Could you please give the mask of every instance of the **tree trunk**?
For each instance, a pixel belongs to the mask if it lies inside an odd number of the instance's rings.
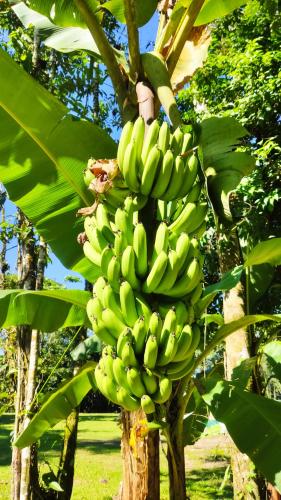
[[[39,353],[39,332],[27,326],[18,327],[17,334],[18,371],[17,373],[18,387],[16,403],[15,428],[14,433],[14,438],[27,426],[30,421],[30,411],[32,406],[36,388],[36,382],[37,364]],[[28,290],[41,289],[43,285],[44,270],[46,263],[46,245],[41,241],[40,247],[38,253],[38,259],[35,250],[36,244],[32,226],[22,213],[18,211],[18,224],[20,231],[24,236],[19,238],[18,265],[18,276],[20,287]],[[12,454],[12,468],[13,472],[12,483],[12,498],[15,500],[24,500],[37,499],[41,498],[38,476],[37,457],[37,450],[36,445],[19,450],[14,447]]]
[[[77,435],[79,416],[79,409],[75,408],[69,415],[66,420],[64,435],[63,449],[61,454],[58,475],[57,480],[64,492],[58,492],[56,498],[59,500],[70,500],[71,498],[74,478],[74,472],[75,456],[77,441]]]
[[[260,498],[258,487],[255,478],[254,467],[247,455],[241,453],[233,443],[231,454],[231,462],[233,477],[233,484],[234,498],[242,498],[247,500]],[[250,352],[249,337],[246,329],[242,328],[225,338],[225,370],[226,378],[230,381],[233,369],[243,360],[250,357]],[[220,267],[221,273],[225,273],[234,267],[242,263],[238,234],[234,232],[228,237],[224,236],[220,236],[219,241]],[[223,307],[225,323],[235,320],[245,315],[246,305],[245,294],[243,285],[240,281],[234,288],[224,294],[223,303]]]
[[[132,412],[122,411],[122,428],[123,426],[121,449],[122,447],[123,469],[123,481],[120,489],[119,496],[120,500],[158,500],[160,496],[159,469],[159,435],[158,431],[152,431],[147,433],[147,423],[146,416],[142,410]]]
[[[169,469],[169,496],[170,500],[186,500],[185,467],[184,446],[183,441],[183,414],[184,410],[180,404],[180,403],[176,395],[172,400],[172,401],[168,411],[167,419],[168,425],[168,430],[166,435],[167,441],[167,457]],[[179,387],[179,382],[176,386]],[[176,390],[172,392],[176,393]]]

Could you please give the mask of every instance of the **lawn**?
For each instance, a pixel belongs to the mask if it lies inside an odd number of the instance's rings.
[[[110,500],[118,491],[122,475],[122,468],[120,452],[120,440],[121,432],[118,422],[118,415],[112,414],[82,414],[79,421],[78,444],[76,458],[75,479],[72,500]],[[233,498],[228,471],[229,458],[227,444],[225,436],[219,433],[218,425],[208,429],[200,440],[193,446],[185,447],[187,478],[187,491],[191,500],[200,500],[220,498],[227,499]],[[13,415],[2,415],[0,419],[0,482],[1,500],[9,500],[10,484],[10,465],[11,453],[9,442],[13,419]],[[58,456],[62,440],[62,425],[58,425],[43,437],[40,444],[40,475],[49,472],[51,466],[55,471],[58,461]],[[161,500],[168,500],[168,483],[166,459],[162,450],[161,452]]]

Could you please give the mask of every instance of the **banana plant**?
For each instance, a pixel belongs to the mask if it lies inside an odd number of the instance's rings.
[[[66,266],[78,271],[94,282],[107,268],[105,258],[100,265],[97,255],[88,253],[88,259],[83,258],[81,249],[75,242],[74,234],[81,231],[81,223],[74,218],[77,210],[94,203],[83,182],[82,171],[89,157],[101,158],[116,157],[116,147],[113,141],[101,130],[85,122],[75,122],[69,117],[65,108],[21,71],[4,53],[0,51],[0,71],[8,77],[0,82],[0,118],[4,125],[4,133],[0,140],[0,178],[4,183],[12,200],[19,205],[49,243],[56,254]],[[144,2],[141,7],[132,0],[110,0],[102,4],[95,0],[47,0],[32,0],[23,2],[29,7],[49,19],[52,24],[61,28],[77,27],[89,30],[95,44],[96,56],[101,57],[107,68],[116,92],[116,97],[124,121],[137,116],[136,82],[141,83],[144,75],[149,82],[157,101],[155,107],[162,105],[173,126],[180,125],[180,118],[172,92],[179,89],[202,63],[210,39],[204,25],[246,3],[240,0],[225,1],[211,0],[189,1],[177,0],[171,13],[161,4],[159,28],[155,43],[155,52],[140,56],[139,50],[138,27],[150,19],[157,6],[157,2]],[[236,151],[232,154],[233,147],[245,133],[231,122],[231,134],[218,122],[225,136],[220,145],[217,136],[213,137],[216,146],[213,152],[210,147],[207,130],[212,131],[211,122],[201,125],[199,136],[199,151],[209,187],[215,194],[219,193],[219,209],[227,213],[228,194],[238,183],[243,175],[252,169],[252,160]],[[102,17],[105,10],[109,10],[121,23],[126,22],[128,31],[129,63],[123,65],[115,51],[109,44],[102,27]],[[197,368],[205,356],[226,337],[241,326],[264,320],[280,321],[279,316],[261,316],[253,315],[219,328],[215,339],[195,362]],[[190,374],[179,382],[176,398],[171,399],[172,410],[176,413],[178,402],[181,406],[177,419],[182,430],[181,418],[193,390]],[[176,441],[183,436],[175,431],[173,436],[167,434],[170,443],[169,452],[174,455],[183,451],[183,442]],[[181,484],[172,483],[171,498],[184,498],[184,476]],[[129,250],[123,270],[135,286],[139,285],[127,272],[132,253]],[[185,63],[191,59],[193,63],[190,75],[186,74]],[[123,174],[128,185],[133,180],[125,167]],[[177,464],[174,459],[174,479],[179,478]],[[194,47],[199,45],[204,48],[198,57]],[[21,81],[15,92],[11,84],[15,81]],[[230,183],[232,161],[235,166],[232,179]],[[149,185],[149,171],[144,181]],[[71,40],[68,47],[73,51],[73,45]],[[156,469],[153,473],[157,481],[158,474]],[[217,169],[213,167],[212,161],[219,165]],[[151,284],[149,280],[146,284],[148,291]],[[151,358],[150,351],[147,355],[150,364]],[[160,495],[156,491],[154,499]],[[151,121],[151,114],[146,118]]]

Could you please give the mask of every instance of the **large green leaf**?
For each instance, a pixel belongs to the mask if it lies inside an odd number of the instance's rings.
[[[60,26],[85,26],[84,20],[76,6],[74,0],[26,0],[26,4],[36,11],[48,17],[52,21],[56,24]],[[94,14],[99,4],[98,0],[87,0],[87,4],[90,9]]]
[[[281,238],[273,238],[266,241],[263,241],[257,244],[248,255],[246,260],[244,264],[245,268],[247,266],[260,265],[258,264],[268,263],[274,266],[281,265]]]
[[[78,344],[70,353],[71,356],[74,361],[84,361],[91,359],[95,359],[95,356],[100,356],[102,343],[100,339],[94,334],[92,336],[87,338]]]
[[[230,13],[234,10],[238,8],[247,2],[247,0],[205,0],[202,8],[196,20],[195,25],[196,26],[208,24],[214,20],[222,17]]]
[[[53,427],[62,420],[67,418],[73,408],[77,407],[88,392],[95,387],[94,371],[96,364],[95,362],[89,362],[71,379],[64,382],[60,388],[52,393],[44,403],[38,413],[33,418],[27,427],[17,438],[14,444],[19,448],[23,448],[29,446],[35,442],[48,430]]]
[[[247,281],[249,302],[250,312],[255,312],[255,305],[263,296],[271,285],[274,275],[274,267],[269,264],[262,264],[253,266],[248,270],[249,274],[249,280]]]
[[[76,121],[68,115],[68,109],[24,72],[4,51],[0,51],[0,74],[6,76],[0,80],[0,122],[1,126],[0,145],[0,181],[4,183],[11,199],[28,216],[39,232],[49,244],[53,251],[66,267],[81,273],[90,281],[94,281],[101,271],[84,257],[82,249],[76,242],[77,234],[83,230],[83,221],[76,217],[77,209],[93,204],[93,199],[84,184],[82,172],[90,157],[100,158],[116,156],[116,145],[106,133],[95,125],[86,121]],[[20,81],[20,86],[14,83]]]
[[[35,291],[13,290],[0,290],[0,328],[6,328],[21,325],[29,325],[34,328],[46,332],[52,332],[60,328],[70,327],[83,325],[90,327],[86,311],[86,305],[90,297],[90,293],[85,291],[73,290],[53,290]]]
[[[256,323],[269,320],[272,321],[281,322],[281,315],[259,314],[254,315],[246,315],[238,319],[225,324],[218,329],[214,338],[208,346],[219,344],[225,338],[229,335],[240,329]]]
[[[243,390],[233,384],[222,380],[218,382],[215,380],[206,383],[207,393],[203,395],[204,400],[209,406],[211,411],[215,418],[226,425],[227,429],[235,443],[242,453],[246,453],[251,459],[259,470],[264,474],[266,478],[281,491],[281,464],[280,460],[281,438],[281,403]]]
[[[224,222],[230,222],[232,219],[229,203],[229,198],[230,194],[238,185],[243,177],[248,175],[252,172],[255,163],[253,158],[246,152],[236,151],[241,139],[247,135],[247,131],[233,117],[212,117],[202,121],[200,125],[199,144],[201,161],[207,181],[208,193],[216,215]]]
[[[12,8],[24,27],[34,26],[38,32],[45,45],[58,51],[66,53],[83,49],[92,52],[96,57],[100,57],[99,51],[88,29],[79,27],[67,27],[63,28],[58,26],[51,22],[49,18],[27,7],[25,3],[19,2]]]
[[[220,281],[212,285],[207,286],[204,290],[203,297],[207,296],[215,292],[224,291],[230,290],[231,288],[235,287],[238,282],[240,281],[242,272],[243,272],[243,266],[242,265],[236,267],[230,271],[226,272],[222,277]]]
[[[204,431],[207,425],[208,421],[208,409],[204,401],[196,388],[194,388],[192,395],[190,399],[186,408],[185,416],[183,422],[183,438],[184,446],[189,445],[193,445],[200,437]]]
[[[136,13],[136,20],[138,26],[142,26],[146,24],[152,16],[155,11],[157,6],[158,0],[144,0],[140,1],[135,1]],[[104,8],[111,12],[118,21],[122,23],[125,23],[124,3],[123,0],[109,0],[102,4],[102,8]]]
[[[275,340],[271,342],[270,342],[264,346],[262,350],[263,358],[264,360],[264,357],[267,365],[267,368],[271,375],[278,379],[281,383],[281,341],[279,340]]]

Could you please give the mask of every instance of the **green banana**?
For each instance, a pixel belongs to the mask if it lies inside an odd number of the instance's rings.
[[[175,310],[177,321],[176,333],[178,337],[178,335],[182,330],[182,329],[184,326],[188,321],[188,310],[186,304],[181,301],[177,301],[175,304]]]
[[[176,252],[178,257],[179,267],[179,274],[180,274],[184,266],[186,258],[187,255],[190,247],[190,239],[187,233],[181,233],[178,238],[176,244]]]
[[[168,260],[165,272],[160,283],[155,290],[155,293],[161,294],[164,291],[168,291],[174,284],[176,282],[179,270],[179,261],[178,256],[176,251],[172,250],[171,249],[168,255]]]
[[[118,339],[118,338],[120,334],[126,327],[126,326],[114,313],[111,309],[107,308],[105,308],[102,313],[102,320],[106,328],[110,331],[111,335]]]
[[[100,319],[102,315],[102,312],[103,308],[101,303],[97,296],[90,299],[87,304],[86,309],[89,320],[92,321],[94,317],[95,318]]]
[[[172,361],[174,356],[175,356],[177,349],[177,340],[175,332],[171,332],[167,340],[166,344],[162,345],[161,344],[161,349],[157,359],[157,366],[162,366],[166,365]]]
[[[169,232],[167,224],[165,222],[161,222],[158,227],[156,232],[154,246],[152,257],[150,265],[152,267],[158,255],[163,251],[167,253],[169,245]]]
[[[126,342],[123,347],[122,350],[121,354],[121,358],[125,366],[136,367],[140,366],[136,358],[133,347],[131,342]]]
[[[165,403],[170,397],[172,392],[172,383],[170,379],[166,377],[162,377],[164,378],[160,378],[158,391],[153,395],[153,399],[155,403],[161,404]]]
[[[107,277],[108,267],[111,260],[114,255],[114,252],[110,244],[102,251],[100,259],[100,265],[103,275]]]
[[[107,283],[105,279],[103,277],[99,277],[95,282],[93,290],[96,295],[100,301],[103,307],[105,307],[103,297],[103,290]]]
[[[192,305],[189,305],[188,308],[188,321],[187,321],[190,325],[194,322],[195,316],[195,314],[194,309]]]
[[[138,314],[136,308],[135,298],[133,290],[130,284],[126,280],[120,284],[120,298],[121,308],[122,314],[125,319],[128,326],[133,327],[136,322],[138,318]]]
[[[183,360],[187,358],[187,354],[190,348],[192,341],[192,330],[190,325],[186,324],[182,329],[181,333],[179,335],[177,342],[177,350],[175,355],[173,359],[173,362],[178,362]]]
[[[145,347],[144,354],[144,365],[145,367],[153,370],[156,364],[158,353],[158,346],[156,337],[150,335],[147,340]]]
[[[115,213],[115,223],[117,230],[121,231],[126,242],[126,246],[132,244],[133,240],[133,223],[132,219],[126,210],[119,208],[118,208]]]
[[[113,371],[114,377],[118,385],[123,387],[129,392],[130,392],[130,388],[127,379],[127,371],[125,366],[121,358],[117,357],[113,360]]]
[[[158,387],[157,377],[154,375],[152,373],[147,367],[145,370],[144,368],[141,374],[144,385],[148,394],[152,395],[153,394],[157,391]]]
[[[89,186],[94,179],[95,179],[95,175],[93,174],[89,168],[86,168],[83,172],[83,179],[86,186],[89,187]]]
[[[198,174],[198,160],[196,154],[191,154],[187,159],[185,162],[185,172],[183,181],[181,189],[179,192],[179,197],[182,198],[186,196],[190,191],[195,182],[196,178]]]
[[[141,406],[143,410],[146,414],[150,414],[155,412],[155,405],[153,401],[150,397],[149,395],[143,395],[141,398]]]
[[[129,393],[125,388],[121,386],[119,388],[117,392],[117,396],[118,404],[124,408],[129,411],[135,411],[139,409],[140,407],[140,401]]]
[[[170,142],[170,149],[172,150],[175,157],[181,154],[183,143],[184,135],[180,127],[177,127],[172,136]]]
[[[189,374],[192,370],[194,366],[195,361],[193,357],[191,357],[186,361],[186,365],[180,370],[176,371],[178,372],[170,373],[169,368],[170,367],[167,368],[166,373],[169,378],[171,381],[176,380],[178,380],[184,377]]]
[[[128,369],[127,374],[127,381],[130,388],[130,392],[135,396],[136,396],[140,398],[146,393],[146,390],[141,378],[140,374],[139,369],[135,368],[136,367],[132,367]]]
[[[101,341],[112,346],[116,346],[116,339],[105,326],[102,321],[97,320],[95,317],[92,321],[92,328],[94,333],[99,337]]]
[[[117,154],[117,161],[119,168],[123,174],[123,162],[127,145],[128,145],[131,139],[132,134],[133,130],[133,124],[130,120],[124,125],[119,142]]]
[[[101,257],[99,253],[93,248],[89,241],[86,241],[83,245],[83,251],[87,259],[91,261],[94,264],[99,267],[101,266]]]
[[[165,152],[163,152],[163,159],[160,165],[159,171],[157,173],[157,177],[155,180],[154,186],[150,195],[154,198],[162,198],[167,189],[173,172],[174,160],[174,156],[171,150],[169,149]],[[165,215],[162,220],[166,218]]]
[[[201,190],[202,187],[201,182],[195,182],[193,185],[193,186],[184,199],[185,200],[185,204],[188,203],[197,202],[200,196]]]
[[[168,150],[170,141],[170,129],[168,123],[165,121],[164,120],[160,127],[158,139],[158,146],[160,150],[161,150],[164,155],[167,150]]]
[[[165,317],[160,337],[160,342],[159,344],[161,349],[163,349],[167,342],[167,341],[171,331],[172,332],[176,331],[177,321],[176,313],[174,307],[173,307],[168,310],[168,311]]]
[[[154,292],[161,281],[166,269],[168,261],[168,257],[166,253],[162,250],[157,257],[149,273],[145,282],[144,283],[142,288],[145,293],[150,293]]]
[[[157,145],[152,147],[149,153],[146,161],[144,165],[141,181],[140,190],[142,194],[147,195],[151,192],[154,180],[157,172],[157,168],[162,154],[160,150]]]
[[[132,332],[130,328],[125,328],[121,333],[118,338],[117,343],[117,348],[116,346],[117,351],[117,355],[120,359],[121,357],[123,348],[126,342],[132,342]]]
[[[148,304],[140,294],[136,293],[135,294],[135,298],[137,309],[138,314],[141,318],[141,315],[144,319],[146,328],[148,329],[149,325],[149,322],[152,312]]]
[[[144,166],[146,162],[149,154],[152,147],[156,145],[157,143],[159,132],[160,127],[158,121],[154,120],[149,127],[145,138],[142,150],[141,161],[142,159],[142,163]]]
[[[140,287],[140,282],[136,275],[135,268],[135,254],[132,246],[127,246],[127,247],[123,253],[121,260],[121,271],[123,276],[130,284],[133,289],[137,289],[137,291]]]
[[[161,318],[159,313],[155,312],[151,315],[148,329],[148,335],[151,335],[157,338],[157,343],[160,339],[160,337],[163,325]]]
[[[165,221],[167,218],[167,203],[163,200],[158,199],[157,201],[157,205],[156,220],[160,222]]]
[[[147,274],[147,269],[148,265],[147,258],[147,241],[146,232],[143,223],[138,223],[134,229],[133,242],[133,247],[136,257],[136,272],[138,276],[143,277]]]
[[[93,217],[86,217],[84,221],[84,227],[87,238],[93,247],[96,252],[101,253],[104,248],[108,245],[108,241],[104,238],[103,234],[99,231],[95,225],[95,218]]]
[[[184,178],[185,172],[185,165],[184,161],[181,156],[176,156],[170,181],[168,187],[164,193],[160,198],[166,201],[174,200],[181,197],[180,194]]]
[[[113,370],[113,360],[114,360],[112,352],[108,350],[109,347],[113,348],[111,346],[107,346],[103,349],[102,354],[102,358],[104,362],[103,367],[104,365],[104,370],[106,374],[107,375],[112,378],[114,377]]]
[[[111,310],[119,320],[123,323],[125,323],[125,320],[126,316],[123,316],[121,309],[120,301],[119,299],[119,295],[116,293],[114,291],[110,284],[107,284],[104,288],[103,290],[105,307]]]
[[[197,259],[195,257],[189,264],[182,276],[168,292],[163,292],[161,293],[166,294],[172,297],[179,298],[184,296],[190,293],[198,284],[201,278],[201,269]]]
[[[141,316],[135,323],[133,328],[132,333],[134,340],[134,350],[136,354],[136,355],[140,355],[143,353],[145,344],[147,329],[146,331],[145,321],[143,316]]]
[[[200,342],[201,336],[201,332],[199,327],[197,324],[193,324],[192,327],[192,340],[191,344],[189,348],[189,353],[194,353],[198,347]]]
[[[136,153],[137,161],[138,165],[141,161],[141,158],[144,139],[145,131],[145,123],[143,117],[139,116],[134,123],[131,138],[131,142],[135,142],[136,148]]]
[[[200,282],[194,290],[191,295],[189,300],[192,305],[196,304],[201,297],[203,290],[203,286],[201,282]]]
[[[120,257],[125,249],[127,245],[127,242],[123,232],[119,230],[117,230],[116,234],[115,232],[114,251],[117,257]]]
[[[123,175],[126,183],[130,190],[134,192],[138,192],[140,190],[140,186],[138,178],[138,168],[137,151],[137,147],[135,141],[131,141],[127,146],[124,157],[123,162]]]
[[[110,376],[106,375],[105,374],[102,386],[103,392],[106,398],[113,402],[114,404],[118,404],[117,391],[117,387],[114,381]]]
[[[105,238],[108,242],[108,243],[113,244],[114,242],[114,234],[111,228],[110,222],[109,220],[107,211],[103,203],[99,203],[96,210],[96,217],[97,227],[102,233]]]
[[[200,203],[187,203],[187,204],[180,215],[176,221],[175,221],[169,226],[169,230],[179,234],[184,231],[185,232],[190,233],[196,230],[201,225],[204,220],[206,216],[208,207],[207,203],[204,202]]]
[[[108,281],[114,290],[115,292],[119,292],[120,286],[120,276],[121,268],[119,259],[114,255],[113,256],[108,264],[107,273],[107,277]]]
[[[187,133],[184,134],[182,146],[181,153],[183,155],[189,151],[192,147],[193,139],[192,134],[187,132]]]

